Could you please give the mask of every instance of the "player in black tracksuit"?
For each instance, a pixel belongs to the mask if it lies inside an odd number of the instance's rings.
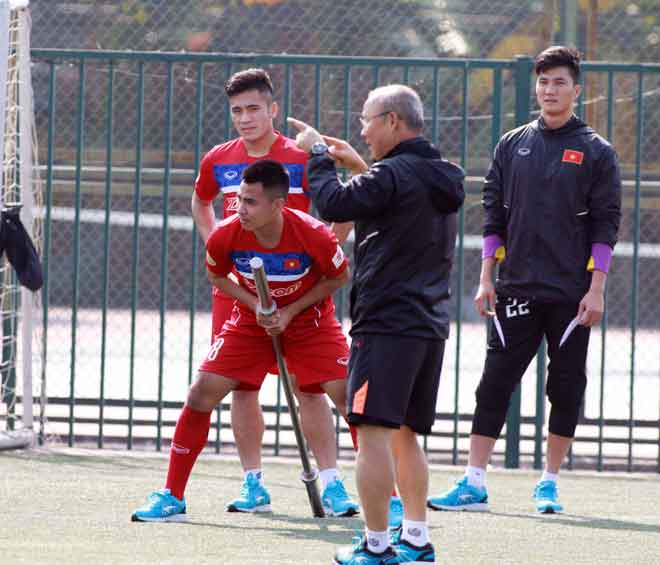
[[[455,510],[482,510],[486,508],[485,469],[503,425],[511,396],[545,335],[550,359],[546,391],[551,405],[545,471],[533,494],[540,513],[562,512],[556,489],[557,474],[573,439],[586,384],[586,359],[590,328],[602,318],[604,284],[620,222],[621,184],[617,157],[611,145],[572,113],[574,100],[579,94],[579,56],[575,50],[552,46],[536,58],[536,92],[542,117],[505,134],[498,144],[484,184],[483,203],[485,214],[483,259],[480,286],[474,301],[481,314],[492,319],[483,374],[476,392],[477,404],[473,420],[469,462],[465,477],[450,491],[427,501],[432,508]],[[491,284],[495,261],[501,262],[496,285]]]

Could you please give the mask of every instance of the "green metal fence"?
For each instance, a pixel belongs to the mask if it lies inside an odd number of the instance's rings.
[[[473,311],[472,298],[478,280],[481,232],[480,182],[500,134],[533,116],[532,61],[527,56],[511,60],[417,59],[87,51],[36,49],[33,53],[36,115],[46,182],[44,245],[43,337],[48,388],[47,429],[71,445],[92,440],[98,445],[151,445],[160,450],[171,438],[179,407],[210,338],[210,290],[204,276],[202,250],[190,218],[189,200],[198,162],[206,150],[232,136],[230,115],[221,85],[234,72],[251,65],[266,67],[274,78],[281,110],[280,125],[287,134],[286,117],[291,115],[309,121],[326,133],[346,138],[363,151],[357,118],[369,89],[391,81],[414,85],[424,99],[428,134],[446,156],[464,166],[468,174],[466,205],[460,214],[453,283],[453,323],[441,385],[436,425],[424,444],[432,461],[462,462],[466,453],[476,385],[485,353],[485,327]],[[593,331],[588,364],[589,382],[583,416],[569,464],[586,467],[660,470],[660,233],[660,168],[644,132],[660,127],[660,65],[584,64],[586,94],[577,108],[619,151],[625,178],[623,225],[608,286],[607,312],[600,329]],[[545,351],[543,346],[512,400],[503,446],[497,443],[495,459],[508,466],[541,465],[545,407]],[[294,446],[278,383],[269,377],[261,394],[267,420],[266,449],[278,454]],[[216,410],[212,446],[218,451],[232,440],[224,405]],[[347,434],[338,419],[338,446],[348,449]],[[617,146],[617,138],[627,139],[634,130],[635,146]],[[345,317],[346,302],[341,294],[338,309]]]

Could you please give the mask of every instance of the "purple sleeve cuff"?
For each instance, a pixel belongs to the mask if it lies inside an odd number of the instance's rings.
[[[604,273],[608,273],[609,268],[613,252],[613,250],[609,245],[602,243],[593,243],[592,246],[591,251],[593,262],[593,269]]]
[[[499,235],[495,234],[491,234],[483,237],[482,259],[489,257],[495,257],[497,249],[505,246],[503,239]]]

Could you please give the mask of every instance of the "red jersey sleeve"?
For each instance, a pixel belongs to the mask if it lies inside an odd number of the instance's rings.
[[[216,197],[219,191],[219,187],[213,172],[213,160],[212,155],[213,151],[209,151],[202,159],[200,166],[198,175],[195,182],[195,191],[198,197],[199,198],[204,201],[211,201]]]
[[[324,225],[318,225],[315,230],[314,244],[312,248],[314,260],[318,264],[320,274],[328,278],[337,278],[348,268],[348,260],[343,251],[334,233]]]
[[[211,233],[207,241],[206,248],[206,266],[209,271],[218,276],[225,276],[230,273],[233,267],[230,252],[231,241],[230,228],[225,222],[221,222]]]

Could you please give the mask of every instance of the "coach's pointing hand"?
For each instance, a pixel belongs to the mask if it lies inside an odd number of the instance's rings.
[[[321,142],[328,145],[328,155],[334,159],[338,165],[347,168],[354,174],[364,173],[368,169],[367,165],[354,148],[347,142],[338,138],[320,134],[319,132],[307,124],[299,120],[292,118],[287,118],[288,122],[299,131],[296,137],[296,143],[299,148],[307,152],[311,151],[313,143]]]
[[[294,127],[298,132],[295,139],[297,146],[304,151],[310,152],[313,145],[319,142],[323,143],[323,138],[319,132],[306,123],[290,117],[287,119],[288,123]]]
[[[322,135],[323,139],[329,147],[328,152],[331,157],[335,160],[338,165],[346,168],[354,174],[360,174],[368,171],[368,166],[355,149],[347,142],[341,139],[325,135]]]

